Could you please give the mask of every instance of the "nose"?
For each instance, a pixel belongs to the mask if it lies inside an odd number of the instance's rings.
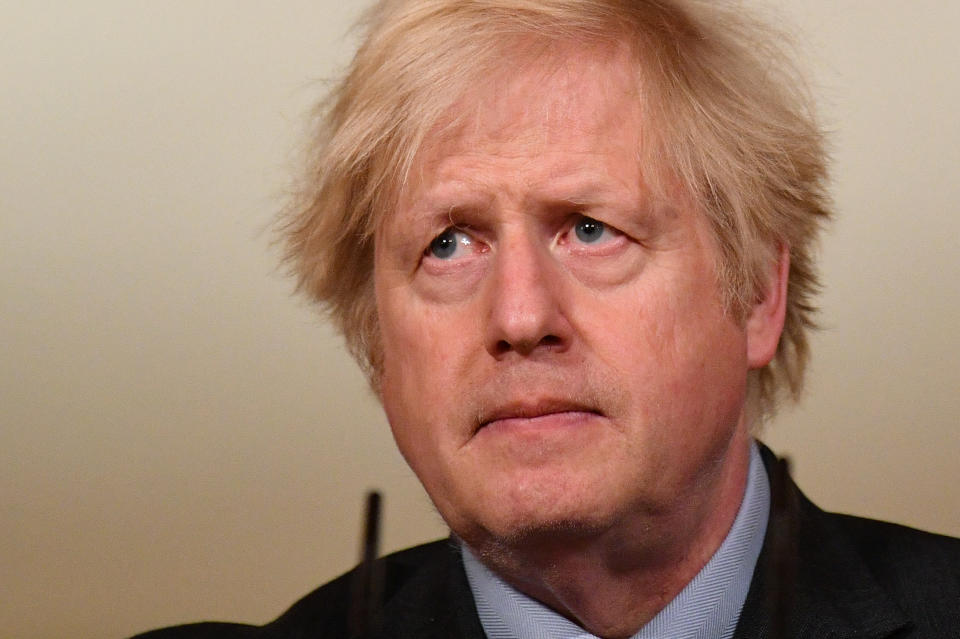
[[[489,314],[486,330],[487,349],[494,357],[502,358],[512,353],[527,357],[539,353],[564,351],[569,345],[571,330],[564,312],[562,270],[551,254],[548,245],[539,243],[527,233],[519,233],[502,243],[496,255],[494,269],[486,292]]]

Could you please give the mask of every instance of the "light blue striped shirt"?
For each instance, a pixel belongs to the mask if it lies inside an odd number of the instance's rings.
[[[757,446],[753,442],[745,493],[733,525],[724,541],[709,561],[678,595],[647,624],[634,635],[632,639],[731,639],[748,592],[754,568],[762,546],[767,524],[770,500],[769,482]],[[480,620],[488,639],[598,639],[576,624],[516,590],[485,567],[464,544],[460,544],[468,580],[476,603]]]

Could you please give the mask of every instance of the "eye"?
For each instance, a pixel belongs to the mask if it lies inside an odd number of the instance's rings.
[[[472,247],[473,241],[471,237],[462,231],[452,228],[448,228],[432,240],[424,254],[441,260],[448,260],[457,257],[459,253]]]
[[[585,244],[596,244],[606,240],[612,239],[615,234],[614,229],[609,229],[604,223],[592,218],[585,216],[581,216],[573,225],[574,234],[579,241]]]

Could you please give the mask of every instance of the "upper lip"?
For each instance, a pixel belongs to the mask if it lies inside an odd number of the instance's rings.
[[[601,414],[596,408],[574,401],[556,398],[547,398],[534,401],[526,400],[518,400],[505,403],[481,415],[480,424],[481,428],[494,421],[517,418],[533,418],[552,414],[568,412],[583,412]]]

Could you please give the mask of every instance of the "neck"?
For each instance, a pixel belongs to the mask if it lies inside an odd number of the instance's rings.
[[[634,513],[604,532],[580,533],[570,530],[512,542],[508,547],[491,543],[471,546],[485,564],[521,592],[549,606],[598,637],[609,639],[630,637],[672,601],[713,556],[729,532],[743,497],[749,465],[749,436],[735,437],[715,472],[697,482],[690,494],[678,496],[674,507],[658,511]]]

